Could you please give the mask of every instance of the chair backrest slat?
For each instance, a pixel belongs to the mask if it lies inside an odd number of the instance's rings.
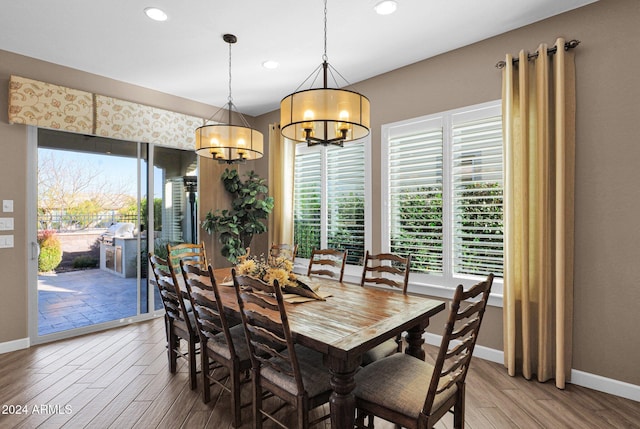
[[[328,249],[313,249],[310,258],[307,272],[307,276],[317,275],[320,276],[328,276],[342,282],[348,253],[348,250]],[[333,267],[335,269],[330,269],[329,267]]]
[[[457,384],[460,389],[465,380],[487,303],[494,277],[491,273],[485,281],[476,284],[466,291],[461,284],[456,288],[451,305],[451,310],[447,321],[438,356],[435,361],[433,374],[423,408],[423,413],[429,415],[437,395]],[[479,301],[466,301],[475,299],[481,295]]]
[[[241,315],[249,346],[253,369],[258,373],[267,366],[274,370],[293,378],[298,392],[303,392],[304,388],[293,340],[290,330],[283,297],[277,279],[272,286],[260,280],[243,275],[237,275],[234,268],[232,274]],[[282,353],[283,348],[288,353]]]
[[[478,312],[481,308],[483,304],[482,301],[478,301],[474,303],[473,303],[466,308],[462,311],[457,314],[456,317],[458,319],[463,319],[471,317],[471,315]]]
[[[179,243],[181,244],[173,245],[167,244],[166,246],[168,254],[168,260],[176,273],[180,273],[180,260],[186,265],[194,265],[206,271],[208,265],[204,245],[204,243],[195,244],[189,243]]]
[[[266,329],[259,326],[254,325],[250,325],[247,329],[251,332],[252,336],[256,341],[252,339],[255,343],[259,343],[264,345],[265,347],[269,347],[277,351],[283,347],[286,347],[286,341],[283,341],[283,337],[275,333],[270,329]],[[277,356],[274,353],[273,356]]]
[[[452,377],[459,378],[461,375],[461,371],[458,370],[464,366],[467,361],[468,357],[465,353],[465,355],[459,356],[455,359],[448,359],[448,364],[441,372],[441,378],[446,377]]]
[[[476,318],[471,321],[465,324],[461,327],[455,331],[451,333],[450,337],[452,341],[453,340],[464,337],[477,328],[480,323],[480,319]]]
[[[390,253],[381,253],[376,255],[372,254],[367,250],[365,256],[362,276],[360,281],[361,286],[370,285],[384,285],[400,289],[406,294],[408,285],[411,259],[411,255],[404,257]]]
[[[269,258],[275,259],[279,257],[283,257],[288,259],[294,262],[297,255],[298,246],[297,244],[293,245],[282,243],[280,244],[272,243],[269,253]]]
[[[272,302],[266,299],[258,294],[248,294],[246,297],[246,304],[254,304],[260,307],[268,309],[274,311],[278,311],[277,303]],[[262,313],[257,313],[254,317],[259,317],[266,316]]]
[[[447,352],[445,359],[447,359],[465,352],[469,349],[473,341],[473,337],[468,337],[463,341],[459,342],[455,347],[450,348]]]

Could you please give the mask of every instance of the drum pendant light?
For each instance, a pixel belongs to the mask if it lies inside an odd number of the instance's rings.
[[[311,73],[293,94],[288,95],[281,100],[281,132],[284,137],[299,142],[307,142],[308,146],[320,144],[341,146],[345,143],[366,137],[370,131],[370,103],[367,97],[353,91],[328,87],[328,74],[339,76],[346,81],[328,62],[327,51],[327,1],[324,0],[324,51],[322,64]],[[323,78],[323,87],[303,90],[299,90],[313,75],[317,76],[322,71]]]
[[[215,159],[222,163],[242,163],[248,160],[253,160],[263,157],[263,134],[256,130],[251,128],[245,118],[237,109],[233,102],[231,88],[231,47],[237,40],[236,36],[229,34],[225,34],[222,39],[229,44],[229,90],[228,103],[220,109],[206,121],[205,125],[196,129],[196,153],[201,156]],[[234,113],[240,118],[241,124],[235,126],[232,122]],[[228,115],[226,123],[221,123],[226,109]],[[206,122],[215,122],[207,126]],[[216,117],[221,119],[216,121]]]

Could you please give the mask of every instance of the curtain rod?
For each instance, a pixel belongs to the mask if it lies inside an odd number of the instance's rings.
[[[576,48],[580,43],[580,41],[574,39],[564,43],[564,50],[567,51],[570,49]],[[557,45],[547,50],[547,55],[554,55],[557,51]],[[496,63],[495,67],[501,69],[506,66],[506,62],[503,60]],[[530,60],[538,57],[539,52],[535,51],[537,52],[527,55],[528,60]],[[513,64],[517,64],[519,61],[518,57],[513,59]]]

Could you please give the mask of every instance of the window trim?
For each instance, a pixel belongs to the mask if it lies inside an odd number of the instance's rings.
[[[451,160],[452,154],[452,130],[457,118],[463,116],[465,121],[484,118],[491,115],[502,115],[502,106],[501,99],[414,118],[381,125],[381,163],[380,167],[381,179],[380,195],[381,207],[380,219],[381,225],[381,252],[390,252],[391,202],[389,196],[389,153],[390,147],[389,142],[395,129],[402,127],[403,135],[410,126],[420,130],[424,129],[425,123],[431,123],[443,126],[443,160]],[[459,284],[470,286],[481,280],[481,276],[446,273],[442,276],[417,273],[411,273],[408,291],[416,293],[445,298],[451,298],[452,290]],[[451,173],[452,163],[443,161],[442,169],[443,173],[442,193],[452,197],[453,177]],[[453,211],[450,204],[445,204],[443,208],[443,217],[445,221],[443,227],[443,234],[447,240],[452,241]],[[493,306],[502,307],[503,278],[495,278],[489,303]],[[443,267],[451,267],[453,256],[453,246],[443,246]]]

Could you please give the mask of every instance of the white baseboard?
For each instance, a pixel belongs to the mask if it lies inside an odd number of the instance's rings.
[[[497,363],[504,363],[503,351],[498,350],[479,345],[476,345],[474,349],[474,357],[478,357],[482,359]],[[440,346],[442,338],[441,335],[438,335],[429,333],[425,333],[423,337],[424,337],[427,344],[433,345]]]
[[[640,402],[640,386],[616,380],[577,370],[572,369],[570,383],[622,397]]]
[[[30,347],[30,342],[29,338],[20,339],[1,343],[0,344],[0,354],[2,354],[10,352],[28,348]]]
[[[621,397],[633,400],[640,402],[640,386],[573,369],[570,374],[570,379],[569,383]],[[474,356],[482,359],[501,364],[504,364],[504,355],[503,351],[489,348],[484,346],[476,345],[474,352]],[[425,332],[424,336],[426,344],[440,346],[442,336]]]

